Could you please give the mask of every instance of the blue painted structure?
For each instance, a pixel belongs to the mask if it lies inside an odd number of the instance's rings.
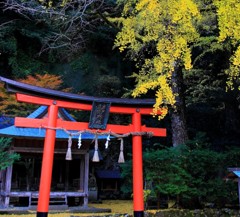
[[[240,175],[240,171],[232,171],[232,173],[234,173],[239,179]]]
[[[14,118],[9,117],[5,116],[1,116],[0,119],[0,136],[15,137],[19,137],[40,138],[44,138],[46,133],[46,129],[42,128],[36,129],[38,128],[33,128],[15,127],[14,124]],[[41,106],[28,116],[28,118],[43,118],[47,113],[48,106]],[[76,121],[65,109],[61,108],[59,110],[59,115],[64,120],[76,122]],[[56,139],[68,139],[69,135],[62,129],[57,129],[56,132]],[[94,135],[90,133],[82,133],[82,138],[83,140],[94,139]],[[106,136],[99,136],[98,139],[102,139],[107,137]],[[74,136],[71,137],[74,139],[78,139],[78,135]],[[78,132],[76,131],[70,131],[68,132],[74,133]]]
[[[10,126],[14,125],[14,118],[6,116],[0,116],[0,129],[6,128]]]

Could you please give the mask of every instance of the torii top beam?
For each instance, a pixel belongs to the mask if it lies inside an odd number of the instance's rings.
[[[98,97],[88,96],[64,92],[45,88],[39,87],[8,79],[0,76],[0,81],[1,81],[5,82],[7,90],[10,92],[17,93],[21,93],[29,95],[38,96],[44,98],[54,99],[59,100],[65,101],[65,100],[73,102],[90,104],[94,101],[99,101],[110,102],[112,106],[113,105],[123,105],[126,107],[150,107],[154,105],[156,100],[152,99],[139,99],[117,98],[110,98]]]

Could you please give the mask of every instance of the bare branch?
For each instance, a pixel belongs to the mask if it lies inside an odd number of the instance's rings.
[[[12,11],[26,19],[32,22],[40,22],[44,24],[48,29],[52,29],[47,33],[49,34],[42,39],[42,47],[39,53],[40,56],[43,52],[47,52],[54,49],[63,49],[67,50],[71,53],[79,52],[79,50],[83,49],[87,40],[86,35],[95,28],[100,18],[92,15],[94,14],[89,11],[98,11],[102,7],[104,0],[75,0],[69,1],[63,6],[61,1],[53,1],[54,3],[53,7],[48,7],[39,1],[35,0],[6,0],[2,2],[2,7],[4,12],[8,11]]]
[[[17,19],[13,19],[15,20],[8,21],[0,24],[0,28],[4,27],[15,22]]]

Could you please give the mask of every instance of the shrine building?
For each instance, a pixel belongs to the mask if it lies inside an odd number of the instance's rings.
[[[13,118],[6,117],[2,117],[0,125],[0,137],[12,137],[12,142],[11,151],[21,154],[20,160],[16,162],[11,166],[4,170],[0,171],[0,206],[6,208],[10,206],[26,206],[30,207],[37,204],[39,183],[40,179],[41,167],[44,141],[46,129],[42,128],[33,128],[15,127],[14,125]],[[89,174],[89,160],[91,164],[91,159],[89,159],[89,151],[91,143],[94,139],[94,135],[86,132],[81,135],[82,145],[80,149],[78,149],[78,136],[72,136],[72,158],[70,161],[65,159],[68,146],[69,133],[66,132],[62,129],[56,129],[56,143],[54,152],[55,156],[54,160],[50,199],[50,204],[70,206],[76,206],[80,205],[87,206],[89,193],[88,190],[89,177],[94,177],[94,174]],[[40,106],[40,107],[26,118],[41,119],[46,118],[48,106]],[[64,109],[60,107],[58,114],[58,118],[62,120],[76,122],[76,120]],[[107,136],[99,136],[99,140],[103,139]],[[69,131],[72,133],[75,131]],[[91,150],[90,152],[92,158]]]

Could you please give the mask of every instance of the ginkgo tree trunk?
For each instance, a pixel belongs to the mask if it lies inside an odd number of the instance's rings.
[[[187,140],[187,133],[184,114],[184,103],[181,92],[181,69],[184,68],[187,70],[191,68],[191,52],[189,44],[194,42],[200,37],[195,26],[195,22],[201,18],[197,5],[194,1],[190,0],[126,0],[121,0],[120,3],[124,3],[122,17],[115,19],[121,26],[121,31],[116,35],[115,46],[119,47],[120,51],[127,50],[136,64],[138,71],[132,75],[136,78],[136,85],[132,95],[135,97],[145,94],[151,90],[155,91],[156,102],[153,109],[154,114],[161,109],[162,113],[159,117],[161,120],[168,112],[170,106],[172,109],[171,115],[172,119],[172,141],[174,146],[183,143]]]
[[[181,67],[175,67],[175,69],[172,74],[172,90],[176,100],[174,107],[170,110],[171,123],[172,137],[172,145],[175,147],[180,144],[184,144],[188,139],[187,127],[186,123],[185,104],[184,94],[183,85],[183,76],[182,72]]]

